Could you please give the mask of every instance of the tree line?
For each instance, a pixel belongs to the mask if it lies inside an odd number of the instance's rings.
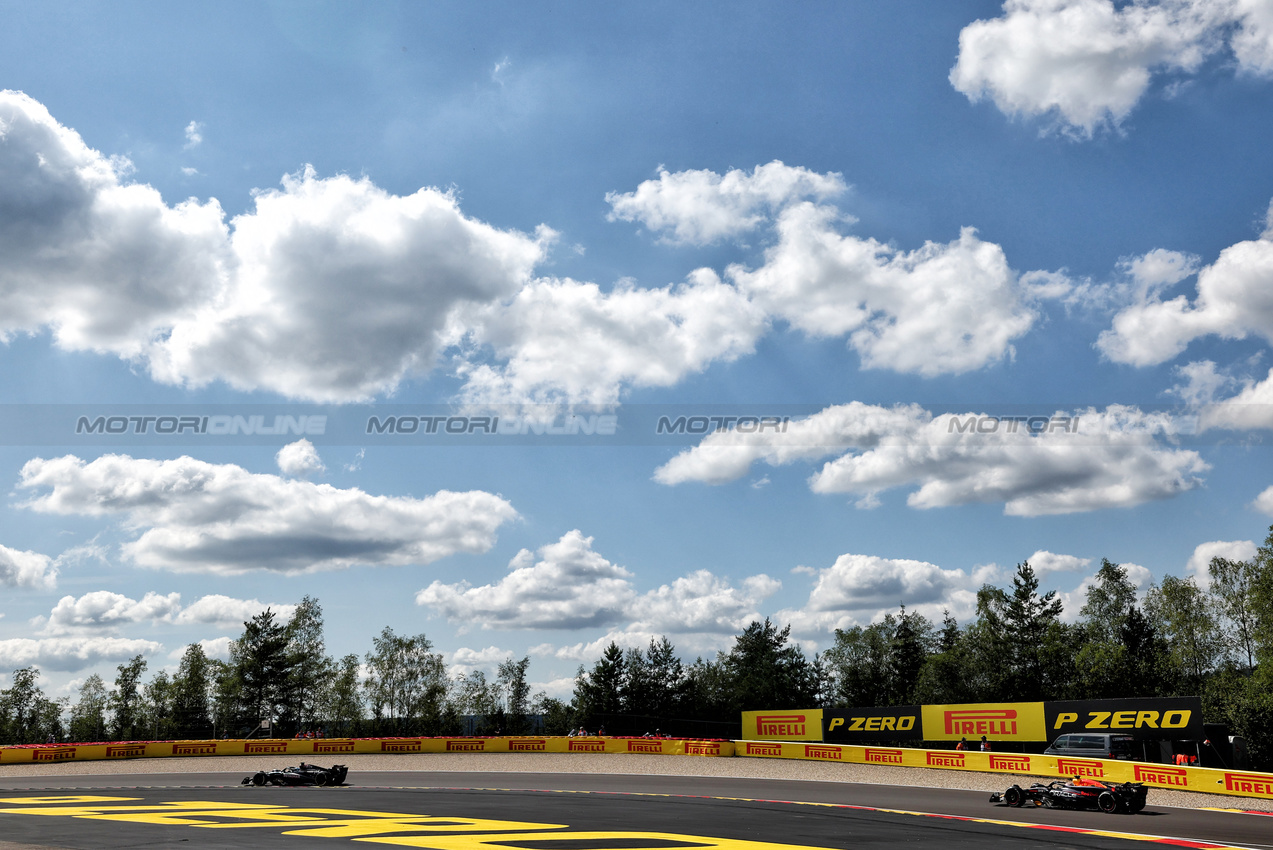
[[[507,659],[491,680],[481,670],[452,676],[426,635],[404,636],[387,627],[373,639],[371,652],[334,659],[326,654],[321,605],[307,596],[284,623],[269,609],[247,621],[226,662],[208,658],[198,643],[188,646],[174,675],[160,671],[143,684],[146,661],[141,655],[120,666],[112,688],[95,674],[81,684],[77,701],[47,699],[38,687],[38,669],[15,670],[10,688],[0,692],[0,741],[27,744],[54,738],[84,741],[246,736],[267,720],[274,736],[321,728],[327,736],[488,734],[539,731],[550,735],[605,725],[610,734],[664,733],[737,737],[739,712],[754,709],[1181,696],[1201,696],[1206,718],[1246,737],[1253,763],[1273,767],[1273,530],[1249,562],[1213,558],[1204,580],[1167,576],[1140,595],[1122,566],[1103,559],[1075,622],[1065,622],[1056,592],[1039,593],[1039,579],[1028,561],[1018,565],[1009,588],[987,584],[978,591],[974,616],[962,625],[947,612],[939,624],[903,606],[875,624],[835,630],[832,646],[810,657],[790,636],[790,626],[754,621],[734,637],[730,649],[686,664],[666,636],[644,647],[623,649],[611,642],[591,667],[579,667],[571,700],[532,694],[527,679],[529,657]]]

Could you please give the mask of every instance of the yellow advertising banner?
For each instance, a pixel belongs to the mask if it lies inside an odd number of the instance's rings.
[[[716,757],[734,756],[734,742],[715,740],[534,736],[439,738],[420,737],[353,739],[280,739],[147,742],[20,746],[0,748],[0,763],[50,763],[66,761],[205,756],[270,755],[312,757],[316,761],[339,761],[340,756],[349,754],[430,753],[590,753],[680,755]]]
[[[799,709],[791,710],[742,711],[742,734],[744,739],[756,740],[821,741],[823,736],[822,725],[824,712],[820,709]]]
[[[1268,799],[1273,799],[1273,774],[1205,768],[1184,767],[1119,760],[1084,759],[1030,754],[921,749],[766,741],[736,741],[735,754],[741,757],[779,758],[862,764],[873,764],[1000,773],[1047,778],[1071,779],[1078,776],[1116,782],[1139,782],[1152,787]]]
[[[1043,702],[1022,703],[992,703],[945,705],[926,705],[922,707],[923,734],[924,740],[957,740],[964,738],[979,742],[984,735],[989,741],[1043,741],[1048,740]]]

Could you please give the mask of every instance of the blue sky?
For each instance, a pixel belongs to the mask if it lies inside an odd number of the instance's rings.
[[[1029,557],[1075,613],[1102,556],[1125,564],[1142,587],[1166,575],[1200,575],[1211,556],[1249,557],[1273,515],[1269,430],[1273,196],[1273,2],[1018,0],[1011,2],[654,4],[265,3],[196,7],[84,3],[0,6],[0,391],[8,443],[0,447],[0,671],[36,663],[55,696],[141,652],[160,670],[194,640],[218,654],[254,611],[319,598],[331,653],[365,653],[381,627],[428,635],[457,672],[529,653],[537,686],[565,696],[575,670],[611,639],[634,646],[666,633],[687,658],[716,651],[756,615],[786,621],[809,650],[826,648],[836,627],[866,623],[901,605],[967,620],[974,591]],[[563,416],[615,415],[616,436],[376,440],[358,433],[369,415]],[[178,440],[138,434],[92,439],[73,433],[78,416],[141,411],[162,415],[328,415],[316,433]],[[721,411],[738,416],[791,416],[787,431],[654,435],[651,421]]]

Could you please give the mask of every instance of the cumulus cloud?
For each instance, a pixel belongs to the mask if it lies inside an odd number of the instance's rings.
[[[512,301],[474,317],[472,336],[476,342],[492,346],[502,364],[461,364],[459,371],[466,379],[464,394],[469,401],[546,402],[566,401],[604,405],[617,402],[624,387],[667,387],[719,360],[731,361],[752,351],[756,340],[768,328],[764,312],[708,269],[699,269],[683,285],[647,290],[623,284],[606,293],[594,284],[564,279],[540,279],[524,287]]]
[[[1205,589],[1210,586],[1211,580],[1209,566],[1213,558],[1222,558],[1232,561],[1248,561],[1254,558],[1257,553],[1256,543],[1247,539],[1236,541],[1207,541],[1196,546],[1186,565],[1186,574],[1195,578],[1198,584]]]
[[[111,353],[130,359],[160,382],[198,388],[213,382],[320,402],[366,401],[446,362],[465,380],[462,398],[470,402],[536,401],[614,404],[628,387],[667,387],[712,365],[749,354],[775,317],[812,336],[846,336],[865,366],[929,375],[965,372],[1012,355],[1011,342],[1034,325],[1034,300],[1063,295],[1069,284],[1049,273],[1011,271],[1001,249],[966,228],[956,240],[907,251],[837,232],[847,218],[827,202],[846,189],[842,177],[772,162],[747,172],[664,171],[632,192],[608,194],[614,220],[638,221],[671,241],[701,244],[773,227],[777,236],[759,267],[692,271],[682,284],[646,289],[622,282],[608,290],[590,282],[534,276],[558,235],[543,224],[532,233],[501,229],[463,214],[455,193],[425,187],[410,195],[391,194],[364,177],[319,177],[311,167],[284,177],[279,188],[255,192],[253,208],[228,222],[216,200],[167,206],[152,187],[127,182],[129,164],[94,151],[32,98],[14,91],[0,93],[0,180],[8,189],[0,203],[0,338],[48,328],[61,348]]]
[[[278,620],[287,621],[292,617],[297,606],[293,604],[264,603],[256,599],[239,599],[218,594],[204,596],[170,616],[171,621],[178,624],[207,624],[227,626],[240,625],[259,614],[268,608],[274,612]]]
[[[317,473],[322,473],[326,469],[312,443],[306,439],[302,439],[284,446],[276,455],[276,461],[281,472],[289,476],[302,478]]]
[[[1177,368],[1176,373],[1183,380],[1169,391],[1185,400],[1196,419],[1196,431],[1201,432],[1212,429],[1249,430],[1273,428],[1273,369],[1261,380],[1245,377],[1237,377],[1228,370],[1219,370],[1213,361],[1196,361]]]
[[[1072,555],[1058,554],[1043,550],[1038,550],[1027,559],[1037,576],[1041,577],[1058,572],[1073,572],[1086,569],[1091,562],[1090,558],[1081,558]]]
[[[727,272],[739,289],[770,314],[785,320],[797,329],[814,336],[848,336],[848,342],[867,368],[882,368],[928,376],[964,373],[1012,355],[1011,341],[1027,333],[1038,315],[1028,302],[1043,291],[1022,284],[998,245],[980,240],[973,228],[963,228],[958,239],[946,244],[930,242],[913,251],[899,250],[870,238],[840,235],[835,225],[844,219],[834,207],[803,202],[784,209],[776,222],[777,242],[765,251],[763,265],[753,270],[733,265]]]
[[[1273,208],[1271,204],[1266,228],[1259,238],[1240,242],[1223,250],[1215,262],[1197,272],[1197,296],[1192,302],[1184,293],[1167,300],[1160,287],[1148,287],[1130,304],[1116,314],[1110,328],[1101,333],[1096,346],[1112,361],[1139,366],[1156,365],[1179,355],[1193,339],[1213,335],[1228,339],[1244,339],[1253,334],[1273,343],[1273,300],[1268,297],[1273,277]]]
[[[764,574],[746,578],[738,587],[706,570],[698,570],[641,595],[635,590],[632,572],[607,560],[592,548],[593,539],[574,529],[534,553],[524,549],[508,564],[511,572],[495,584],[474,587],[465,582],[446,584],[437,580],[417,594],[415,602],[463,625],[476,624],[489,629],[577,629],[625,624],[621,630],[642,646],[651,635],[705,633],[731,635],[759,615],[755,606],[778,590],[780,583]]]
[[[778,622],[790,622],[794,633],[805,635],[826,634],[835,629],[865,624],[902,605],[931,619],[940,619],[942,610],[949,610],[957,617],[967,617],[975,607],[976,592],[985,577],[982,572],[945,569],[929,562],[845,553],[830,567],[818,571],[814,586],[805,605],[799,609],[782,610],[777,616]]]
[[[612,563],[593,550],[591,537],[585,537],[579,530],[571,530],[555,543],[545,545],[535,553],[523,548],[509,563],[510,573],[495,584],[473,587],[467,581],[449,585],[437,580],[417,594],[415,603],[432,608],[450,620],[492,628],[542,629],[549,628],[574,629],[599,626],[616,621],[635,595],[630,582],[632,574],[622,567]]]
[[[70,455],[59,458],[30,460],[21,470],[19,488],[36,493],[24,506],[45,513],[88,516],[121,515],[125,527],[142,533],[123,547],[124,556],[142,566],[188,572],[235,574],[257,569],[291,573],[369,565],[426,564],[458,552],[481,553],[493,545],[497,528],[518,515],[506,500],[484,491],[442,492],[423,498],[372,496],[356,488],[345,489],[251,472],[232,464],[213,464],[186,457],[161,461],[107,454],[89,463]]]
[[[58,571],[51,557],[35,552],[18,550],[0,545],[0,586],[41,590],[50,590],[56,587]]]
[[[149,591],[140,601],[114,592],[99,589],[77,597],[68,595],[61,598],[47,618],[37,618],[35,625],[43,625],[42,633],[52,635],[114,630],[121,626],[138,623],[152,623],[238,625],[269,607],[283,620],[289,619],[297,606],[288,604],[268,604],[255,600],[243,600],[220,595],[208,595],[183,608],[180,593],[175,592],[163,595]]]
[[[849,493],[864,498],[869,508],[875,495],[898,487],[911,487],[906,504],[918,509],[1003,501],[1005,514],[1027,516],[1060,514],[1134,505],[1173,496],[1198,486],[1208,466],[1196,452],[1168,447],[1161,439],[1174,437],[1176,424],[1170,416],[1123,406],[1083,410],[1051,420],[1045,429],[1033,434],[1028,423],[1015,423],[975,414],[933,414],[915,405],[888,408],[855,402],[828,408],[808,418],[792,422],[786,432],[741,433],[733,429],[708,435],[699,445],[682,452],[655,471],[655,480],[670,485],[694,481],[717,485],[743,476],[757,460],[775,466],[835,456],[808,480],[811,490],[820,493]],[[979,432],[978,421],[994,426]]]
[[[1252,503],[1252,507],[1258,511],[1268,516],[1273,516],[1273,486],[1270,486],[1261,492]]]
[[[839,173],[820,174],[801,167],[789,167],[777,159],[748,173],[737,168],[722,175],[709,170],[689,170],[671,173],[660,167],[658,180],[643,181],[633,193],[608,192],[605,199],[612,207],[608,220],[636,221],[674,243],[704,245],[741,235],[758,227],[775,211],[798,199],[825,200],[842,194],[847,188]]]
[[[57,123],[44,106],[22,93],[0,92],[0,213],[0,326],[0,339],[8,339],[14,332],[50,328],[58,345],[66,349],[109,352],[128,357],[140,356],[152,340],[190,315],[191,306],[212,297],[224,283],[230,258],[223,212],[215,199],[203,204],[190,200],[170,208],[153,187],[123,182],[129,164],[111,160],[86,146],[77,133]]]
[[[87,593],[77,598],[69,595],[61,598],[50,613],[45,630],[47,634],[61,634],[87,630],[111,629],[126,624],[169,619],[180,607],[180,594],[175,592],[165,595],[148,592],[142,600],[135,600],[111,591],[100,590]]]
[[[1057,126],[1078,137],[1090,137],[1102,126],[1117,126],[1146,94],[1155,76],[1192,74],[1209,58],[1229,50],[1240,74],[1273,76],[1273,12],[1266,0],[1139,0],[1116,4],[1111,0],[1005,0],[1001,17],[973,22],[960,32],[958,61],[949,74],[952,85],[975,102],[988,96],[1004,114],[1023,117],[1052,116]]]
[[[0,666],[11,669],[34,665],[51,670],[72,671],[84,669],[103,662],[125,661],[137,655],[150,655],[163,650],[162,644],[153,641],[112,637],[56,637],[37,639],[25,638],[0,640]]]

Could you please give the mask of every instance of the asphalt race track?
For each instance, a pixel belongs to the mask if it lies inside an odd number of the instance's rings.
[[[709,850],[775,850],[789,846],[827,848],[940,847],[944,850],[1003,848],[1144,848],[1149,841],[1177,846],[1273,848],[1273,816],[1152,806],[1137,816],[1011,808],[989,804],[984,792],[839,783],[697,777],[459,772],[352,772],[343,788],[286,788],[239,786],[240,774],[212,773],[6,777],[0,781],[0,847],[123,848],[184,846],[206,848],[407,846],[454,850]]]

